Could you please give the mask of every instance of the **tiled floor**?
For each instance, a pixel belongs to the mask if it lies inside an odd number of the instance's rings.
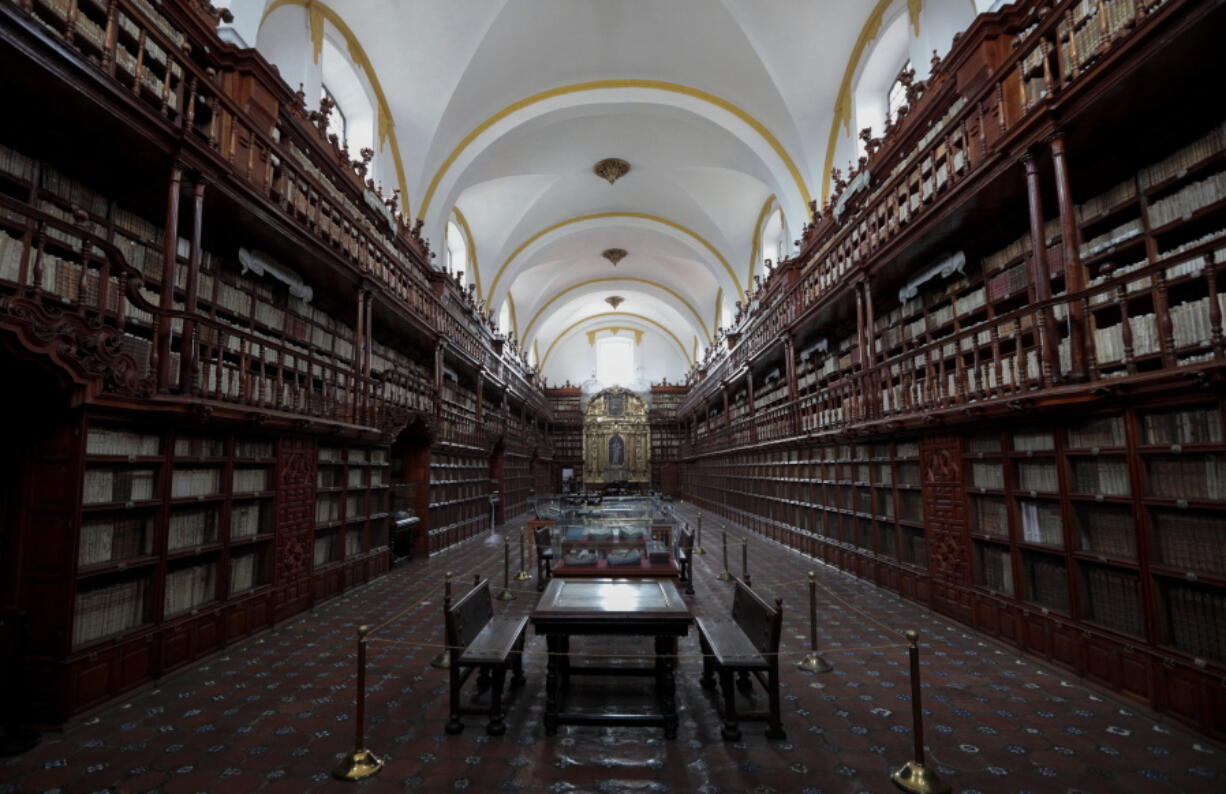
[[[752,536],[749,545],[755,590],[784,599],[784,723],[789,739],[770,743],[761,723],[745,723],[743,742],[722,742],[713,702],[700,685],[695,635],[683,640],[678,692],[681,723],[677,740],[665,741],[659,728],[562,728],[556,738],[546,738],[542,727],[544,642],[529,633],[528,684],[511,698],[506,737],[487,737],[480,717],[469,717],[463,735],[443,733],[447,712],[446,672],[428,666],[441,644],[441,572],[453,569],[465,583],[477,572],[501,582],[502,549],[479,541],[396,571],[197,667],[44,739],[40,747],[0,763],[0,791],[302,792],[306,791],[741,792],[889,792],[888,773],[908,760],[912,745],[906,647],[901,630],[920,630],[928,761],[962,794],[1180,792],[1226,792],[1226,750],[1157,717],[1097,693],[889,593]],[[358,785],[332,781],[327,773],[353,738],[354,626],[376,622],[408,609],[370,644],[368,745],[388,761],[381,774]],[[822,647],[835,672],[815,677],[794,669],[808,644],[806,570],[818,569]],[[718,554],[697,557],[695,612],[727,610],[730,586],[717,580]],[[536,600],[531,581],[498,609],[527,614]],[[588,699],[624,694],[625,685],[583,684]]]

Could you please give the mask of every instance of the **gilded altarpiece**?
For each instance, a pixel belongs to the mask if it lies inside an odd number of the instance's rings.
[[[648,421],[648,407],[645,401],[629,390],[613,388],[598,393],[589,400],[584,412],[583,437],[584,479],[588,485],[619,482],[650,482],[650,431]]]

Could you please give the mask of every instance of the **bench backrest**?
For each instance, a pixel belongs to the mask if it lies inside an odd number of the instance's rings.
[[[467,647],[491,619],[494,613],[488,578],[472,589],[449,608],[446,614],[447,645],[457,647]]]
[[[686,551],[687,553],[692,552],[694,541],[694,532],[688,528],[682,528],[677,535],[676,549]]]
[[[776,599],[773,607],[739,579],[735,579],[735,590],[732,608],[733,620],[761,654],[774,654],[778,652],[781,634],[782,612],[782,599]]]
[[[534,545],[538,554],[552,546],[552,532],[551,528],[547,526],[535,528],[533,535]]]

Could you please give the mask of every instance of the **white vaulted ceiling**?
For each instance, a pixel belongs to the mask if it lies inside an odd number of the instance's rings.
[[[332,0],[231,0],[235,32],[271,59],[291,83],[308,82],[313,33],[349,52],[382,114],[382,148],[395,147],[399,165],[381,150],[375,165],[384,185],[402,185],[408,212],[424,221],[424,233],[441,252],[447,222],[457,208],[467,227],[477,264],[465,274],[498,317],[513,302],[513,329],[525,349],[553,350],[543,372],[550,381],[581,380],[591,368],[582,345],[565,341],[603,324],[638,328],[667,347],[672,379],[684,379],[695,337],[706,346],[718,327],[717,300],[727,309],[746,290],[762,210],[773,198],[785,213],[790,240],[808,218],[807,201],[822,198],[827,160],[839,166],[856,153],[851,121],[832,132],[842,88],[854,78],[878,36],[901,14],[914,22],[906,46],[917,53],[948,48],[950,37],[978,11],[974,0]],[[632,170],[612,186],[594,174],[592,164],[608,156],[627,160]],[[619,311],[641,316],[586,320],[612,311],[604,299],[613,294],[626,298]],[[599,254],[611,247],[629,252],[616,267]]]

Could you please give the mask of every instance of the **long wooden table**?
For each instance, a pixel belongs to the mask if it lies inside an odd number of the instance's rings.
[[[675,738],[678,724],[675,695],[675,677],[678,638],[686,635],[693,620],[690,610],[672,581],[665,579],[556,579],[551,580],[530,618],[537,634],[546,636],[549,653],[546,682],[546,705],[544,721],[547,736],[556,736],[558,725],[642,725],[663,727],[666,738]],[[655,676],[658,713],[632,714],[613,711],[599,714],[564,711],[566,680],[572,675],[633,676]],[[569,638],[582,635],[607,636],[649,636],[654,638],[654,665],[635,667],[594,665],[572,665],[569,654]]]

